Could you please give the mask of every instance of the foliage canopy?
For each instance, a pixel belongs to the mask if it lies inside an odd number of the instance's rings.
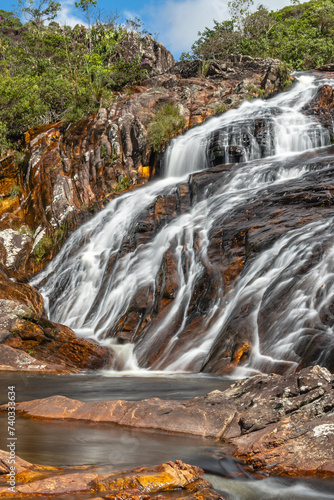
[[[147,74],[141,53],[129,58],[123,52],[122,43],[127,31],[116,14],[105,21],[99,20],[87,28],[80,24],[73,28],[60,25],[53,20],[61,5],[53,0],[20,0],[22,13],[27,15],[28,21],[24,24],[11,12],[0,10],[0,155],[10,149],[11,145],[20,139],[26,130],[35,126],[54,122],[60,120],[71,122],[77,121],[84,116],[97,111],[99,107],[110,105],[116,92],[120,90],[127,84],[139,83]],[[97,0],[80,0],[76,5],[85,11],[95,7]]]
[[[313,0],[302,3],[294,0],[293,4],[277,11],[268,11],[263,5],[259,5],[255,11],[251,11],[253,0],[235,0],[229,2],[230,20],[214,21],[214,27],[204,29],[192,46],[191,54],[183,54],[182,59],[204,58],[202,59],[224,58],[231,53],[236,53],[258,57],[265,57],[278,58],[292,69],[297,70],[307,70],[325,64],[334,62],[334,0]]]

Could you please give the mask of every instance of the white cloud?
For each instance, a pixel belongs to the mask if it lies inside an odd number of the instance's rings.
[[[61,3],[61,10],[57,17],[55,21],[62,25],[65,25],[73,27],[78,24],[83,24],[85,26],[86,22],[74,13],[73,14],[74,7],[73,3],[69,0],[67,0]]]
[[[189,51],[193,43],[198,37],[198,32],[203,31],[206,27],[213,28],[213,20],[221,21],[229,17],[227,8],[228,0],[167,0],[163,5],[159,6],[145,5],[143,10],[145,23],[151,31],[159,33],[159,40],[177,57],[182,51]],[[290,4],[290,0],[260,0],[254,5],[263,4],[270,10],[276,10]]]
[[[176,53],[189,50],[192,44],[197,37],[199,31],[203,30],[206,27],[213,27],[213,18],[218,20],[226,18],[227,12],[227,0],[190,0],[176,1],[178,0],[167,0],[165,4],[155,9],[151,8],[149,12],[151,19],[150,25],[154,27],[153,31],[158,32],[160,40],[164,43],[171,52]]]

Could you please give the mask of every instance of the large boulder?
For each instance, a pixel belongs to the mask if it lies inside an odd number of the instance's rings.
[[[122,56],[128,59],[140,56],[144,63],[143,67],[148,70],[150,75],[155,75],[164,73],[171,69],[175,63],[173,55],[168,51],[162,43],[158,42],[150,35],[146,35],[145,37],[141,37],[136,31],[128,31],[126,34],[120,44],[120,51]]]

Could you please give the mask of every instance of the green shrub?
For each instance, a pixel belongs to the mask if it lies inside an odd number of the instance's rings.
[[[13,199],[19,195],[20,191],[20,187],[17,185],[15,185],[11,187],[10,192],[10,199]]]
[[[3,155],[10,149],[11,145],[10,141],[8,139],[8,129],[6,123],[4,123],[0,121],[0,157]]]
[[[174,104],[167,103],[161,106],[156,112],[149,125],[147,133],[148,135],[148,144],[157,152],[162,150],[168,143],[170,139],[178,133],[180,129],[182,129],[184,125],[184,121],[180,114],[178,107]]]
[[[213,110],[213,114],[216,115],[222,114],[228,110],[228,106],[226,104],[222,103],[217,103]]]
[[[115,187],[115,191],[117,192],[121,192],[126,190],[129,189],[131,184],[130,179],[130,178],[126,176],[121,179],[121,180]]]
[[[36,260],[38,263],[46,253],[50,250],[54,243],[53,239],[45,235],[37,244],[35,247],[33,252]]]

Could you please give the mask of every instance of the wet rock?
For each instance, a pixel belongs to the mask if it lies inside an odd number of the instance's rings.
[[[76,468],[79,470],[73,472],[74,466],[69,471],[65,468],[59,468],[34,465],[16,457],[16,481],[15,492],[9,492],[7,487],[0,487],[0,495],[7,498],[34,498],[38,496],[49,497],[78,494],[97,494],[90,500],[109,499],[149,500],[154,498],[165,499],[163,492],[179,491],[180,499],[184,495],[188,498],[197,498],[203,500],[218,500],[224,498],[213,489],[211,484],[203,478],[204,471],[197,467],[186,464],[179,460],[151,467],[146,467],[107,474],[95,472],[93,467]],[[7,462],[9,454],[0,450],[0,472],[5,479],[8,472]],[[162,493],[158,498],[156,493]]]
[[[334,131],[333,127],[334,113],[334,92],[333,88],[329,85],[325,85],[319,88],[315,96],[301,111],[307,115],[312,116],[324,126],[329,132],[332,138]]]
[[[155,287],[149,285],[140,289],[119,320],[108,332],[109,336],[136,343],[135,352],[141,366],[161,369],[178,360],[187,346],[200,349],[203,338],[222,312],[220,308],[208,317],[211,306],[221,300],[232,300],[235,287],[245,272],[259,256],[292,230],[297,229],[313,221],[330,221],[334,214],[333,191],[334,147],[329,147],[288,158],[284,166],[287,172],[303,163],[307,172],[298,179],[286,179],[278,188],[268,185],[261,195],[252,197],[245,206],[238,207],[216,218],[210,229],[206,259],[201,259],[202,235],[194,231],[192,249],[201,265],[193,291],[187,307],[186,322],[182,308],[173,317],[173,321],[167,321],[157,336],[152,335],[174,306],[180,287],[180,271],[187,280],[190,262],[185,240],[182,235],[179,242],[172,241],[161,262]],[[234,173],[258,164],[220,165],[191,175],[188,180],[159,195],[156,200],[139,215],[138,222],[125,240],[120,251],[120,257],[155,238],[158,231],[168,223],[188,212],[194,204],[215,194],[229,179]],[[230,373],[236,366],[245,364],[251,354],[254,338],[254,329],[250,317],[259,305],[251,294],[238,302],[223,325],[216,331],[215,340],[207,357],[199,357],[187,364],[187,369],[218,374]],[[294,352],[290,351],[282,362],[267,362],[260,366],[261,371],[282,373],[306,366],[316,361],[333,370],[334,341],[327,328],[331,321],[330,312],[323,310],[318,324],[306,328]],[[284,315],[289,299],[289,280],[285,286],[281,285],[274,301],[270,288],[261,301],[258,317],[259,336],[264,355],[270,356],[270,341],[276,324]],[[331,242],[324,238],[317,252],[312,253],[309,264],[298,272],[298,280],[302,278],[310,267],[318,262]],[[272,159],[269,180],[280,173]],[[175,343],[171,341],[180,327],[183,331]],[[282,338],[289,334],[288,325],[280,333]],[[265,175],[266,160],[260,161]]]
[[[157,429],[166,431],[215,437],[235,445],[235,456],[243,460],[257,470],[290,475],[309,474],[327,476],[333,476],[334,429],[332,416],[334,409],[334,380],[330,372],[323,367],[315,366],[284,377],[279,375],[258,375],[237,382],[223,392],[216,390],[203,397],[199,397],[186,401],[165,401],[157,398],[141,401],[100,401],[84,403],[59,396],[17,404],[17,412],[35,418],[83,420],[97,422],[107,422],[134,427]],[[3,412],[7,406],[1,406]]]
[[[13,155],[0,159],[0,241],[6,253],[3,261],[20,280],[27,280],[42,269],[46,261],[51,259],[58,250],[66,236],[116,195],[115,188],[124,177],[129,177],[131,186],[147,182],[151,178],[162,173],[160,153],[154,152],[147,142],[147,128],[158,107],[169,102],[177,105],[184,120],[184,130],[201,123],[210,117],[237,106],[248,97],[255,97],[260,90],[262,81],[269,68],[275,68],[279,62],[268,59],[264,60],[233,56],[226,61],[211,61],[207,76],[199,71],[202,63],[198,61],[174,63],[172,55],[159,43],[148,36],[141,40],[135,32],[129,32],[123,41],[123,55],[130,57],[140,53],[146,62],[149,78],[142,82],[142,86],[134,86],[125,93],[118,93],[110,109],[100,109],[97,115],[92,115],[69,127],[61,122],[42,126],[25,133],[26,151],[18,157]],[[242,161],[244,152],[235,147],[228,153],[231,160]],[[224,161],[218,151],[213,164]]]

